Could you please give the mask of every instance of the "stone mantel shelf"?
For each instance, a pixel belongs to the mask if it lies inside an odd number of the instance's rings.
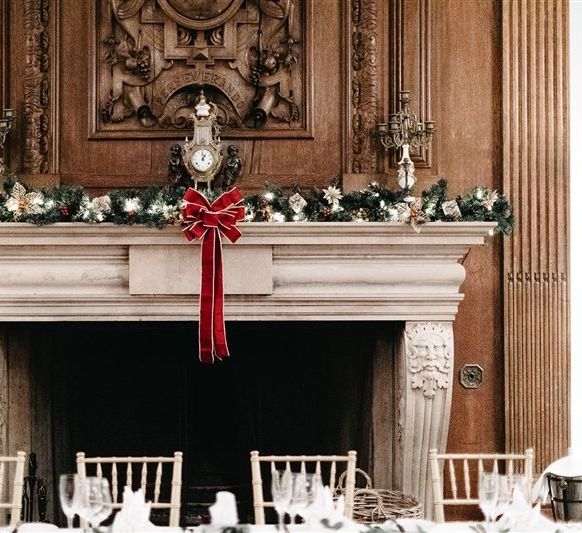
[[[480,222],[424,224],[419,234],[407,225],[387,223],[240,223],[243,236],[236,245],[225,244],[226,320],[426,320],[449,321],[454,319],[462,295],[458,292],[466,274],[460,262],[472,246],[482,244],[496,224]],[[91,225],[76,223],[60,223],[41,227],[20,223],[0,223],[0,321],[147,320],[195,320],[197,316],[197,295],[199,287],[199,244],[186,242],[178,226],[160,230],[143,226]]]

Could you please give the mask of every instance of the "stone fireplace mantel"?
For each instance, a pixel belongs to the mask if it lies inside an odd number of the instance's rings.
[[[466,274],[461,263],[471,246],[484,244],[495,223],[427,223],[418,234],[407,225],[375,223],[241,223],[243,236],[236,245],[224,244],[226,320],[251,321],[386,321],[402,323],[401,332],[378,350],[378,367],[374,372],[373,417],[378,424],[372,434],[374,477],[379,486],[392,487],[417,496],[424,502],[427,517],[431,515],[431,495],[427,464],[429,448],[446,449],[451,404],[454,354],[452,323],[463,295],[458,292]],[[6,332],[13,322],[112,321],[196,321],[199,281],[199,243],[188,243],[176,226],[159,230],[140,226],[90,225],[65,223],[42,227],[4,222],[0,226],[0,319]],[[9,349],[0,330],[0,445],[0,453],[13,452],[13,438],[6,447],[6,436],[17,431],[1,421],[14,419],[16,424],[27,423],[5,414],[6,405],[19,406],[18,391],[12,399],[5,380]],[[26,404],[12,409],[27,413]]]
[[[225,244],[226,320],[311,320],[450,321],[454,319],[462,296],[458,291],[466,273],[459,263],[472,245],[480,245],[495,225],[491,223],[428,223],[418,233],[406,225],[371,223],[241,223],[243,236],[236,245]],[[196,320],[197,316],[197,295],[199,288],[199,244],[187,242],[177,227],[160,230],[139,226],[92,225],[64,223],[41,227],[3,222],[0,226],[0,321]]]

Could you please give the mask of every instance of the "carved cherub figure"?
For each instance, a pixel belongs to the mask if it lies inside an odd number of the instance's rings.
[[[238,148],[232,144],[227,147],[227,158],[223,170],[223,188],[227,189],[233,186],[235,182],[239,179],[242,171],[242,159],[238,156],[239,152]]]
[[[170,154],[168,166],[168,177],[173,181],[175,185],[182,186],[188,186],[192,185],[191,177],[189,175],[183,163],[182,156],[182,148],[180,144],[175,144],[170,147]]]

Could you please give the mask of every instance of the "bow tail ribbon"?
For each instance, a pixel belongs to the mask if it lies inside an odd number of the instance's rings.
[[[199,356],[202,363],[212,363],[216,358],[221,359],[230,355],[227,345],[224,318],[223,264],[222,259],[222,245],[219,231],[215,228],[209,228],[202,241],[201,260],[202,271],[201,280],[199,328]]]
[[[220,359],[230,356],[227,343],[224,316],[223,258],[221,233],[234,244],[241,235],[240,230],[235,227],[237,222],[244,219],[244,208],[241,204],[243,198],[240,192],[235,188],[223,194],[210,205],[204,196],[193,189],[189,189],[184,196],[185,206],[181,209],[185,225],[183,231],[188,240],[200,239],[202,243],[201,250],[201,285],[199,303],[199,357],[202,363],[213,363],[215,359]]]

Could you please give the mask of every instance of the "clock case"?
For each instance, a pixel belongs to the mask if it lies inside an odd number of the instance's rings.
[[[222,167],[223,159],[222,149],[220,137],[220,127],[217,122],[216,105],[211,102],[207,103],[202,95],[195,112],[191,116],[193,123],[193,136],[191,140],[186,139],[183,147],[182,154],[183,162],[197,189],[198,182],[205,182],[209,190],[212,181]],[[196,169],[192,162],[192,157],[198,150],[203,148],[207,150],[213,155],[213,163],[207,170],[202,172]]]

